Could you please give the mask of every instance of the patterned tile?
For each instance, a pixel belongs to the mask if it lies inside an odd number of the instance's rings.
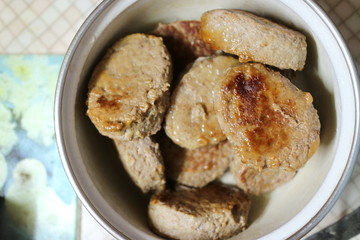
[[[17,16],[11,8],[2,8],[0,18],[1,21],[5,23],[8,23],[14,20]]]
[[[79,1],[71,0],[58,1],[38,0],[29,1],[19,0],[10,1],[6,0],[0,2],[0,34],[2,37],[0,40],[0,53],[10,53],[14,54],[21,53],[44,54],[61,54],[65,53],[71,41],[81,24],[90,13],[102,0],[83,0]]]
[[[334,10],[341,19],[345,19],[353,15],[354,9],[352,5],[349,2],[345,1],[341,1]]]
[[[322,0],[325,2],[331,7],[333,8],[337,6],[335,5],[337,5],[342,1],[340,0]],[[322,1],[318,1],[316,2],[320,2]]]
[[[349,17],[346,21],[346,23],[351,30],[353,31],[354,35],[360,32],[360,14],[358,13],[356,14],[354,14]]]
[[[359,72],[360,70],[360,16],[360,0],[316,0],[319,4],[328,14],[331,19],[338,27],[340,32],[343,36],[346,41],[350,51],[356,63],[355,63]]]
[[[351,0],[347,1],[349,2],[356,8],[360,8],[360,1],[358,0]]]
[[[341,24],[338,28],[345,41],[347,41],[353,36],[353,32],[348,28],[346,24]]]

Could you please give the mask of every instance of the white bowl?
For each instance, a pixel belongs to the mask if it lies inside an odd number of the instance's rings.
[[[65,169],[76,192],[83,204],[103,227],[116,237],[122,239],[158,239],[159,237],[149,230],[147,222],[147,206],[148,196],[144,196],[132,183],[123,169],[109,140],[98,133],[86,115],[86,107],[85,102],[89,77],[94,67],[109,46],[120,37],[133,32],[145,32],[155,27],[158,22],[169,22],[177,20],[199,19],[203,11],[219,8],[233,8],[244,9],[280,22],[301,31],[307,36],[308,46],[308,55],[305,70],[297,75],[296,83],[301,89],[309,91],[313,94],[315,106],[318,110],[322,126],[321,135],[321,143],[316,153],[300,171],[292,181],[260,199],[255,199],[249,228],[233,238],[257,239],[262,237],[268,239],[300,238],[313,228],[328,212],[338,198],[348,180],[357,158],[359,146],[359,89],[356,72],[348,51],[340,35],[324,13],[313,1],[263,0],[130,0],[109,1],[101,3],[83,24],[73,41],[65,57],[57,86],[55,109],[55,122],[58,147]]]

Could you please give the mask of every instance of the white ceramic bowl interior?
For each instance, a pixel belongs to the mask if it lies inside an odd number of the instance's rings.
[[[159,237],[150,231],[147,224],[147,203],[149,196],[144,196],[132,183],[123,169],[109,139],[100,135],[87,117],[85,102],[89,77],[95,65],[103,55],[105,50],[120,37],[136,32],[145,32],[154,28],[158,22],[198,19],[204,11],[219,8],[237,8],[251,11],[299,30],[307,36],[308,46],[308,55],[305,70],[297,75],[295,82],[301,89],[311,92],[314,98],[314,104],[318,111],[322,125],[321,134],[321,143],[316,153],[291,182],[260,198],[254,199],[250,225],[248,229],[234,238],[257,239],[262,237],[270,239],[299,238],[314,227],[325,215],[336,201],[349,177],[357,156],[359,128],[359,109],[358,88],[355,71],[347,50],[340,36],[323,12],[311,0],[298,0],[294,1],[282,0],[149,0],[127,0],[113,1],[109,0],[100,4],[85,22],[73,41],[65,57],[58,82],[55,107],[55,117],[57,140],[61,157],[70,180],[83,204],[105,229],[118,238],[131,239],[158,239]]]

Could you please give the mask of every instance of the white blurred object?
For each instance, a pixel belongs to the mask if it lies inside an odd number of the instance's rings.
[[[10,110],[8,110],[0,101],[0,131],[1,135],[0,140],[0,153],[4,154],[5,155],[9,153],[17,142],[18,142],[18,138],[15,131],[16,124],[12,121],[12,116]]]
[[[21,121],[21,127],[27,131],[27,136],[31,139],[48,147],[53,141],[53,128],[54,130],[51,111],[52,113],[53,101],[48,100],[41,102],[37,102],[29,106],[23,113]]]
[[[3,186],[7,177],[7,164],[4,156],[3,156],[1,152],[0,153],[0,191]]]
[[[8,214],[14,223],[25,231],[35,239],[39,240],[46,239],[70,239],[72,235],[75,224],[74,205],[66,205],[57,195],[53,190],[47,186],[47,177],[45,167],[39,160],[33,159],[24,159],[17,164],[13,172],[13,182],[9,189],[5,195],[5,204]]]
[[[12,107],[12,114],[14,119],[19,120],[22,128],[27,131],[27,136],[38,143],[48,146],[53,142],[54,132],[54,127],[52,119],[53,103],[56,82],[59,69],[57,65],[50,64],[49,59],[40,56],[36,56],[29,58],[20,55],[18,56],[8,56],[4,62],[4,65],[10,70],[12,74],[8,76],[4,74],[3,78],[6,79],[6,76],[13,79],[8,86],[7,94],[8,96],[6,100]]]

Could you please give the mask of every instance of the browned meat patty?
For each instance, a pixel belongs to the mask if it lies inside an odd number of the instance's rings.
[[[130,141],[126,141],[114,140],[115,145],[117,150],[119,154],[119,157],[125,169],[135,184],[145,193],[152,191],[159,191],[164,189],[165,185],[164,167],[163,160],[159,147],[159,144],[154,141],[149,137],[145,137],[144,139],[139,139]]]
[[[273,71],[261,64],[255,63],[244,63],[230,70],[218,85],[215,104],[220,125],[223,131],[235,149],[234,153],[242,163],[251,164],[258,169],[267,168],[280,168],[290,171],[295,171],[304,165],[316,150],[319,144],[320,121],[317,112],[312,104],[313,100],[311,94],[300,90],[278,72]]]
[[[202,187],[221,176],[228,167],[232,156],[232,148],[229,142],[225,140],[217,144],[191,150],[183,148],[174,143],[164,134],[159,138],[160,149],[164,159],[166,176],[178,183],[193,187]]]
[[[225,139],[225,137],[219,125],[214,109],[213,91],[216,84],[224,75],[229,68],[239,64],[235,58],[228,56],[218,56],[199,58],[182,78],[172,94],[170,106],[166,115],[164,127],[167,135],[177,144],[188,149],[193,149],[215,144]]]
[[[240,189],[221,184],[213,183],[199,189],[183,188],[173,191],[167,190],[153,195],[150,201],[148,211],[150,222],[154,230],[165,237],[173,239],[194,240],[223,239],[230,237],[244,230],[247,226],[247,220],[250,207],[250,200]]]
[[[176,79],[179,74],[183,71],[188,64],[192,62],[199,57],[204,56],[211,56],[215,51],[211,49],[209,45],[201,40],[199,36],[200,21],[177,21],[167,24],[160,23],[157,27],[152,33],[163,38],[164,42],[168,49],[172,57],[173,62],[174,66],[174,75]]]
[[[171,79],[171,66],[170,57],[164,44],[163,45],[162,38],[143,34],[133,34],[125,37],[118,41],[110,48],[102,61],[96,68],[89,84],[89,89],[87,103],[88,108],[87,113],[93,123],[100,133],[113,139],[126,140],[131,140],[155,134],[161,127],[162,121],[169,102],[169,87]]]
[[[233,54],[238,55],[241,62],[247,62],[252,61],[259,62],[277,67],[281,69],[285,69],[302,70],[305,64],[307,49],[306,37],[300,33],[266,19],[245,11],[239,10],[226,10],[219,9],[206,12],[201,16],[201,25],[200,34],[203,41],[210,44],[214,50],[221,50]]]
[[[238,186],[246,192],[252,194],[259,195],[263,193],[269,192],[273,190],[279,186],[289,181],[296,175],[296,171],[287,171],[280,168],[265,168],[260,171],[252,166],[251,164],[245,164],[240,161],[233,160],[230,165],[230,170],[235,179]]]

